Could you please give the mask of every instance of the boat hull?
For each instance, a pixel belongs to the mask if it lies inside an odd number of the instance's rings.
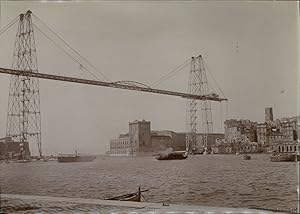
[[[108,200],[114,200],[123,201],[127,201],[140,202],[141,200],[140,193],[137,192],[137,193],[130,194],[126,195],[113,198],[109,199],[105,199]]]
[[[186,152],[182,153],[183,152],[178,153],[180,152],[171,152],[173,153],[165,154],[161,154],[155,159],[160,160],[182,160],[187,158],[187,156]]]
[[[90,162],[96,159],[96,156],[59,156],[58,158],[57,156],[57,161],[62,163],[75,162]]]
[[[251,160],[251,156],[247,155],[245,155],[241,158],[243,158],[243,160]]]
[[[142,194],[140,193],[149,191],[149,189],[141,191],[140,186],[138,190],[138,191],[134,193],[127,194],[115,197],[107,199],[105,200],[111,200],[126,201],[141,202],[141,198]]]
[[[296,160],[296,155],[292,154],[288,155],[279,155],[271,156],[270,158],[271,162],[295,162]]]

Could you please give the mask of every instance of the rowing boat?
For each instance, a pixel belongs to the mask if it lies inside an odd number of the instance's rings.
[[[124,201],[128,201],[141,202],[141,195],[142,197],[141,193],[144,192],[148,191],[150,189],[141,191],[139,186],[139,188],[138,191],[134,193],[127,194],[106,199],[107,200],[113,200]]]

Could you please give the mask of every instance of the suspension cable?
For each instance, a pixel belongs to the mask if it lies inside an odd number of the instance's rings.
[[[40,32],[48,39],[57,47],[63,51],[64,53],[70,57],[75,61],[83,68],[85,68],[84,70],[85,70],[91,74],[92,76],[98,80],[100,80],[96,75],[87,69],[83,66],[81,62],[80,62],[73,56],[61,47],[52,39],[44,32],[40,29],[37,25],[33,24],[36,29]]]
[[[159,79],[150,84],[150,88],[151,87],[155,85],[161,84],[161,82],[166,80],[170,78],[178,72],[180,71],[187,66],[191,59],[190,58],[188,59],[178,66],[170,71],[170,72],[163,76]]]
[[[212,73],[212,71],[211,73],[205,61],[203,59],[203,63],[208,72],[212,78],[213,80],[216,84],[216,85],[220,91],[223,97],[226,98],[225,94],[224,93],[218,83],[215,79]]]
[[[14,19],[8,24],[0,30],[0,36],[15,24],[18,20],[19,16],[18,16]]]
[[[221,133],[223,130],[222,131],[223,128],[223,117],[222,106],[222,102],[220,102],[220,115],[221,129]]]
[[[228,118],[228,101],[226,101],[226,121]]]
[[[73,48],[65,41],[53,30],[43,21],[36,15],[34,14],[32,15],[43,25],[51,32],[65,45],[70,49],[78,56],[90,66],[96,71],[97,71],[107,80],[111,82],[112,82],[110,78],[109,78],[102,72],[97,69],[94,65],[81,55],[80,54],[80,53]]]

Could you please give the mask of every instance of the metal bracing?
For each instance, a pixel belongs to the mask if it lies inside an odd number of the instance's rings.
[[[25,142],[32,143],[37,143],[39,155],[42,156],[41,137],[41,122],[40,105],[39,84],[39,80],[30,76],[18,75],[12,75],[10,81],[9,91],[8,108],[7,119],[6,136],[24,144]],[[37,57],[32,20],[30,11],[29,11],[19,16],[19,22],[14,47],[12,68],[18,70],[25,70],[29,73],[37,73],[38,71]]]
[[[201,99],[201,110],[204,130],[204,134],[203,143],[205,149],[207,149],[207,134],[213,132],[213,128],[211,106],[210,99],[205,99],[209,97],[214,97],[218,98],[218,95],[209,93],[208,81],[207,78],[203,61],[201,54],[197,57],[192,57],[191,64],[191,68],[189,78],[189,93],[195,95],[204,97],[204,99]],[[198,108],[196,99],[190,98],[192,99],[188,99],[187,111],[188,115],[188,122],[189,128],[186,139],[186,147],[189,151],[189,153],[194,153],[198,149],[196,136],[197,130],[197,112]],[[221,99],[217,101],[222,101],[227,99]]]
[[[188,112],[187,110],[188,116],[188,121],[189,131],[187,135],[186,136],[186,150],[190,153],[191,153],[196,149],[196,145],[197,139],[196,141],[197,124],[197,120],[196,122],[197,116],[197,100],[193,99],[188,99],[188,105],[187,103]],[[188,92],[191,94],[199,95],[200,93],[200,85],[199,78],[195,78],[196,76],[196,59],[192,56],[191,62],[191,66],[189,78],[189,83]]]
[[[203,140],[204,149],[207,150],[207,146],[208,140],[207,138],[209,133],[212,133],[213,131],[212,113],[211,108],[211,103],[210,101],[205,99],[201,101],[201,108],[203,124],[204,133]],[[200,95],[207,95],[211,94],[209,89],[208,82],[205,69],[203,60],[201,55],[200,55],[197,60],[198,60],[199,70],[200,82],[202,83],[200,88]]]

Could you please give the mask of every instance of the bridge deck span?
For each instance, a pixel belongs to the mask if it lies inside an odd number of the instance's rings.
[[[37,78],[53,80],[60,81],[77,83],[82,84],[92,85],[106,87],[122,89],[129,90],[140,91],[149,93],[162,94],[173,96],[176,96],[189,99],[204,100],[219,101],[219,102],[223,101],[227,101],[227,99],[225,98],[221,98],[213,96],[203,96],[185,93],[177,92],[166,90],[157,89],[145,87],[131,85],[121,84],[123,83],[106,82],[102,81],[85,79],[70,77],[56,75],[26,71],[10,69],[6,68],[0,68],[0,73],[21,76],[27,76]]]

